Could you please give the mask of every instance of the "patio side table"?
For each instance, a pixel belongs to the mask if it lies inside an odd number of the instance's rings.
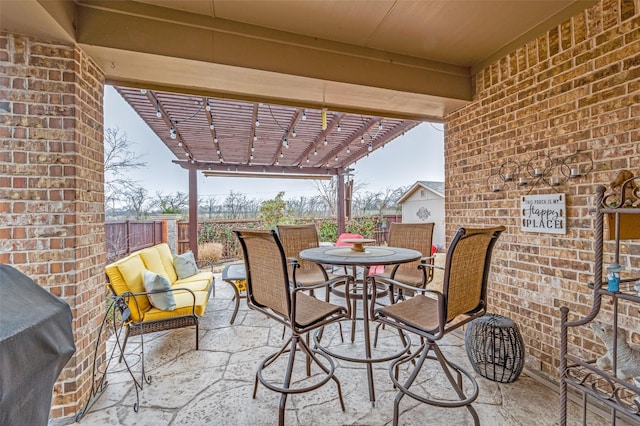
[[[524,343],[516,323],[511,319],[495,314],[487,314],[472,321],[465,330],[465,347],[470,362],[473,368],[479,375],[496,382],[507,383],[515,381],[521,373],[524,365]]]

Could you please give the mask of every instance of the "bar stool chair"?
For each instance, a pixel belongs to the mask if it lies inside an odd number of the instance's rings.
[[[282,324],[290,330],[291,335],[282,348],[262,361],[258,367],[254,384],[253,399],[257,395],[258,381],[269,389],[282,394],[279,406],[279,425],[284,425],[285,409],[288,395],[312,391],[333,380],[336,384],[342,410],[345,410],[340,383],[334,374],[335,366],[333,359],[326,354],[308,345],[303,336],[311,331],[350,316],[350,302],[345,307],[332,304],[309,295],[304,291],[323,288],[328,292],[329,283],[323,283],[302,287],[294,286],[297,263],[293,261],[292,278],[289,277],[287,259],[282,245],[275,231],[258,231],[236,230],[235,232],[242,246],[247,276],[247,303],[250,309],[256,310]],[[296,352],[304,353],[307,363],[307,378],[303,382],[310,380],[311,371],[310,364],[315,364],[324,372],[323,376],[309,385],[297,387],[291,385]],[[282,385],[269,382],[262,374],[277,360],[283,356],[288,357]],[[351,277],[344,277],[346,288],[350,285]]]
[[[389,372],[392,381],[398,390],[394,403],[393,425],[397,425],[399,420],[399,403],[405,395],[423,403],[445,408],[466,407],[471,414],[475,425],[480,424],[477,413],[471,404],[476,400],[479,390],[476,380],[472,375],[461,367],[449,361],[440,349],[438,342],[448,333],[486,313],[486,290],[493,248],[499,236],[506,229],[501,226],[482,229],[460,228],[455,235],[449,248],[444,270],[442,292],[417,288],[398,282],[393,283],[396,287],[413,291],[416,295],[388,306],[372,310],[371,317],[382,323],[413,333],[421,337],[423,343],[417,351],[399,358],[391,363]],[[447,398],[420,395],[409,389],[418,376],[426,359],[437,360],[457,397]],[[415,365],[402,384],[398,378],[399,367],[415,360]],[[466,396],[463,385],[463,375],[473,390]]]

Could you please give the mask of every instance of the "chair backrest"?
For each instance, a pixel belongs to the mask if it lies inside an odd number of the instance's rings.
[[[471,313],[486,308],[486,290],[493,248],[498,238],[505,228],[502,226],[490,228],[459,228],[453,239],[448,251],[445,266],[443,286],[443,292],[446,302],[446,312],[441,313],[447,323],[461,314]]]
[[[421,252],[423,257],[430,257],[432,250],[432,240],[434,223],[398,223],[394,222],[390,226],[389,232],[388,245],[392,247],[399,247],[411,249]],[[414,285],[423,284],[424,276],[424,272],[419,268],[420,260],[413,262],[402,264],[397,267],[393,278],[408,285]],[[390,272],[395,266],[385,266],[385,272]]]
[[[252,231],[246,230],[234,230],[243,248],[247,280],[247,300],[249,304],[259,308],[268,308],[288,318],[290,313],[290,306],[289,279],[287,271],[287,262],[283,248],[275,231],[257,230]]]
[[[315,224],[304,224],[300,225],[277,225],[278,235],[284,249],[285,254],[287,258],[296,258],[300,266],[300,270],[304,271],[317,269],[319,267],[316,263],[304,260],[299,258],[300,251],[310,248],[315,248],[319,246],[319,239],[317,230]]]

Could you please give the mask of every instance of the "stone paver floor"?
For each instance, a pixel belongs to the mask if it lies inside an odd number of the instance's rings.
[[[152,380],[139,391],[140,403],[139,411],[134,413],[135,389],[128,374],[118,370],[122,366],[112,362],[108,375],[109,385],[80,423],[88,425],[272,425],[277,423],[280,395],[259,385],[256,399],[252,398],[255,371],[259,362],[282,345],[282,326],[261,314],[248,309],[243,298],[234,326],[228,323],[233,310],[232,289],[216,274],[216,295],[210,302],[200,327],[200,351],[194,349],[194,328],[149,334],[144,337],[146,373]],[[288,397],[286,423],[292,425],[383,425],[391,424],[395,394],[388,373],[388,362],[374,365],[376,400],[375,407],[369,402],[365,367],[361,364],[337,361],[336,375],[341,381],[346,410],[341,411],[333,381],[315,391]],[[483,425],[558,425],[559,398],[555,389],[549,389],[523,374],[515,383],[501,384],[476,376],[480,387],[480,395],[474,404]],[[465,408],[450,409],[431,407],[406,397],[400,403],[401,411],[400,424],[409,425],[439,424],[458,425],[474,424]],[[451,361],[469,367],[462,336],[451,335],[441,346]],[[433,391],[444,379],[434,373],[435,369],[428,369],[417,385],[424,392]],[[383,332],[379,347],[395,346],[400,340],[388,330]],[[139,352],[139,342],[136,336],[127,346],[128,359],[134,360]],[[580,424],[580,413],[576,406],[570,405],[570,424]],[[591,415],[589,425],[609,423]]]

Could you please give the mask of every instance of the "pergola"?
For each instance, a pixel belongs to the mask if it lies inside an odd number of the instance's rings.
[[[197,253],[197,172],[201,171],[206,176],[249,177],[300,179],[337,179],[338,232],[344,232],[346,193],[344,178],[351,170],[349,166],[417,125],[418,121],[304,108],[247,101],[155,91],[137,88],[117,87],[117,90],[177,158],[173,161],[189,171],[189,213],[191,250]]]

